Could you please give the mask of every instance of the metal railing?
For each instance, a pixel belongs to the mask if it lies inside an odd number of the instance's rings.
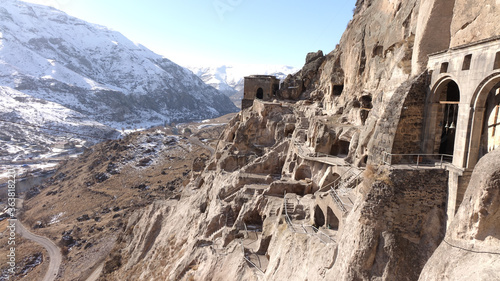
[[[398,164],[416,164],[417,169],[422,166],[430,166],[438,164],[442,168],[444,163],[451,163],[453,159],[453,155],[443,154],[392,154],[384,151],[383,158],[383,163],[386,165],[393,166],[393,157],[398,159]]]
[[[298,144],[296,141],[293,141],[293,146],[297,148],[298,154],[301,158],[303,158],[307,160],[316,161],[321,160],[317,158],[321,158],[341,159],[340,157],[327,154],[319,152],[312,152],[306,153],[304,150],[303,146]],[[349,166],[349,164],[337,164],[340,166]]]
[[[335,190],[336,189],[331,188],[331,190],[330,194],[332,197],[334,201],[344,214],[348,212],[344,205],[342,201]]]
[[[327,234],[323,232],[319,229],[314,226],[311,226],[320,240],[324,243],[326,244],[329,242],[325,242],[321,237],[321,235],[322,235],[327,238],[330,242],[334,242],[335,243],[336,241],[328,235]]]
[[[294,230],[293,228],[293,224],[291,218],[290,218],[287,210],[287,206],[286,191],[284,191],[284,203],[283,207],[285,211],[285,220],[290,227]]]
[[[355,187],[356,186],[358,185],[360,180],[361,180],[361,175],[364,171],[359,171],[356,173],[357,169],[353,167],[351,167],[341,176],[337,178],[332,182],[326,185],[319,190],[323,190],[327,191],[324,189],[330,188],[337,189],[347,187],[351,185],[353,181],[356,181]]]
[[[313,229],[314,235],[318,237],[323,244],[328,244],[329,242],[324,240],[321,236],[322,235],[326,236],[330,242],[334,242],[336,241],[326,234],[322,232],[317,228],[312,225],[298,224],[294,224],[291,219],[286,208],[287,203],[286,196],[286,190],[284,193],[284,200],[285,216],[285,220],[287,224],[290,228],[292,232],[310,235],[312,234],[308,232],[306,228],[309,227]],[[303,232],[296,230],[302,228]]]
[[[248,258],[247,257],[245,251],[245,249],[241,240],[240,239],[240,243],[242,250],[243,254],[243,258],[250,264],[254,267],[261,273],[264,275],[265,275],[265,272],[263,271],[254,263]]]
[[[242,223],[244,224],[245,232],[245,238],[248,238],[249,237],[248,230],[246,223]]]

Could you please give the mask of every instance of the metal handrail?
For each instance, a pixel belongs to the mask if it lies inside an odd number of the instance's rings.
[[[339,189],[347,186],[353,182],[353,181],[358,180],[360,176],[363,172],[364,171],[360,171],[359,173],[352,174],[352,177],[350,177],[346,179],[343,181],[338,182],[338,184],[334,186],[334,189]],[[346,173],[344,175],[348,173],[346,171]],[[341,180],[343,177],[342,175]],[[350,168],[349,172],[351,170]]]
[[[244,225],[246,238],[248,238],[249,237],[248,232],[247,226],[245,222]]]
[[[392,157],[395,156],[416,156],[417,162],[416,160],[417,169],[421,163],[420,161],[421,157],[439,157],[440,159],[439,163],[441,168],[444,162],[445,157],[453,158],[453,155],[443,154],[427,154],[423,153],[419,154],[394,154],[384,151],[383,158],[383,163],[386,165],[392,166]]]
[[[314,152],[315,156],[307,156],[304,151],[303,147],[300,145],[298,145],[297,141],[293,141],[293,146],[297,148],[299,156],[303,158],[315,158],[324,157],[329,158],[338,159],[339,157],[319,152]],[[345,166],[347,166],[346,164]]]
[[[318,233],[327,237],[330,241],[335,242],[336,242],[335,240],[325,233],[324,233],[319,229],[314,226],[311,226],[315,231],[317,235],[319,234]],[[321,238],[321,236],[318,236],[319,239],[323,241],[324,242]]]
[[[265,275],[265,272],[263,271],[249,259],[246,257],[245,252],[245,247],[244,249],[243,244],[241,240],[240,239],[240,243],[242,250],[243,254],[243,258],[259,271],[261,273],[264,275]]]
[[[342,212],[347,213],[347,210],[344,205],[340,198],[336,192],[332,187],[331,189],[331,195],[334,200],[334,202],[338,205]]]
[[[287,203],[286,196],[286,190],[284,193],[284,203],[283,207],[285,208],[285,220],[291,229],[291,231],[295,233],[299,233],[295,228],[294,226],[302,228],[304,230],[304,234],[310,235],[307,231],[305,227],[311,227],[316,230],[315,236],[316,234],[318,237],[323,243],[328,244],[328,242],[326,242],[317,234],[319,230],[312,225],[296,224],[294,224],[288,214],[286,207],[286,201]],[[335,242],[335,240],[334,240],[326,234],[322,232],[319,232],[322,234],[328,237],[331,241]]]
[[[285,210],[285,220],[293,230],[294,231],[295,231],[293,227],[293,224],[291,219],[288,214],[287,209],[286,190],[285,192],[284,190],[284,206],[283,206]]]
[[[338,182],[342,180],[343,176],[350,172],[350,171],[354,169],[353,167],[350,167],[343,175],[339,177],[329,184],[321,188],[323,189],[328,187],[335,186]]]

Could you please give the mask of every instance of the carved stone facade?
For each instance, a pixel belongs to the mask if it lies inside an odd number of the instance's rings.
[[[500,37],[491,38],[452,48],[429,56],[428,67],[430,74],[430,90],[427,100],[424,135],[423,149],[425,153],[434,154],[450,154],[454,158],[450,167],[448,216],[452,218],[461,201],[470,178],[470,174],[481,157],[500,146],[500,125],[499,121],[500,93]]]

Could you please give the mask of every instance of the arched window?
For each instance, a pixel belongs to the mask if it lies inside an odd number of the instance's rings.
[[[458,109],[460,97],[460,93],[458,85],[453,81],[449,81],[446,86],[441,93],[440,96],[441,111],[442,117],[439,121],[440,125],[438,129],[441,130],[441,135],[439,147],[439,154],[454,155],[454,148],[456,129],[458,118]]]

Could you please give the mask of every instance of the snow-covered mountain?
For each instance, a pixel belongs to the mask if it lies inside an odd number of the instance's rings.
[[[213,66],[205,67],[187,66],[191,71],[202,79],[206,84],[210,85],[226,95],[238,106],[240,106],[243,96],[244,78],[246,76],[257,74],[264,75],[272,75],[276,76],[281,80],[285,79],[287,75],[296,73],[300,69],[289,66],[265,65],[237,65],[229,66],[224,65],[220,66]]]
[[[77,19],[53,8],[14,0],[1,0],[0,13],[0,84],[22,92],[36,98],[58,103],[102,123],[116,128],[129,127],[145,127],[165,122],[193,120],[210,118],[237,111],[229,98],[206,84],[190,71],[153,52],[141,45],[135,44],[118,32]]]
[[[51,154],[55,144],[69,141],[80,144],[86,143],[89,144],[101,141],[105,139],[111,139],[115,138],[120,134],[116,130],[112,128],[91,120],[82,114],[55,103],[33,97],[5,86],[0,86],[0,158],[4,160],[24,160],[30,157],[37,157]]]

